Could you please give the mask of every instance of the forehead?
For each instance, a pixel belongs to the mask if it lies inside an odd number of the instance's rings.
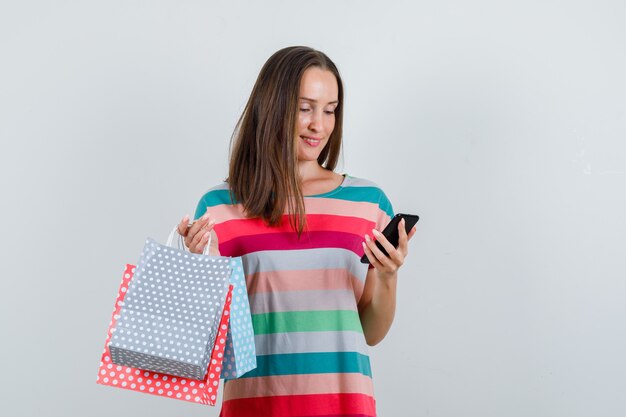
[[[317,67],[311,67],[304,71],[301,82],[299,96],[309,98],[325,104],[329,102],[336,101],[338,100],[338,87],[335,75],[330,71],[321,69]]]

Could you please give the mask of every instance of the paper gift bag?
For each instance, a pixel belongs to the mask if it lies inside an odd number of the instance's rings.
[[[118,320],[121,307],[127,294],[129,285],[135,271],[135,266],[128,264],[124,272],[122,282],[119,289],[102,356],[98,373],[97,383],[115,387],[207,405],[215,405],[216,402],[227,331],[232,291],[233,287],[229,286],[219,324],[214,346],[211,346],[211,354],[205,379],[201,381],[179,377],[162,373],[152,372],[137,368],[113,364],[108,345]]]
[[[207,252],[198,254],[171,247],[176,227],[170,235],[167,245],[163,245],[148,237],[146,241],[133,278],[129,285],[109,346],[112,362],[117,365],[127,366],[187,378],[201,380],[205,377],[211,353],[210,347],[214,344],[232,270],[230,257],[209,256]]]
[[[233,287],[233,299],[231,305],[230,317],[226,347],[225,347],[222,378],[227,379],[235,379],[252,370],[257,367],[254,333],[242,259],[239,257],[234,257],[231,261],[232,272],[230,282]]]

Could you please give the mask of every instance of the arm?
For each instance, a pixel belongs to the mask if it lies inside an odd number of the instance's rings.
[[[403,264],[408,253],[408,242],[416,232],[415,226],[407,235],[404,228],[404,219],[398,224],[399,234],[399,244],[396,250],[380,232],[373,230],[374,236],[383,245],[390,257],[385,256],[376,246],[375,241],[370,239],[367,234],[365,238],[364,249],[374,268],[368,270],[363,292],[358,304],[359,315],[367,343],[372,347],[383,339],[389,330],[394,318],[396,305],[397,271]]]
[[[368,271],[363,292],[358,304],[359,314],[367,344],[373,346],[380,342],[385,336],[390,328],[395,314],[396,302],[397,272],[388,278],[380,278],[375,268]]]

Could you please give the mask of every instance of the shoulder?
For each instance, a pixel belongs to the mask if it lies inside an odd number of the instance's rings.
[[[343,187],[361,187],[375,189],[381,191],[383,190],[378,184],[371,180],[365,178],[354,176],[345,173],[346,179]]]
[[[378,204],[382,210],[388,213],[392,213],[393,211],[391,202],[387,195],[379,184],[372,180],[360,177],[352,176],[346,173],[346,179],[342,187],[345,193],[353,199],[361,201],[365,201]]]
[[[195,218],[197,218],[205,212],[207,208],[222,205],[228,205],[233,204],[231,199],[229,186],[227,182],[224,181],[211,187],[200,197],[196,210]]]

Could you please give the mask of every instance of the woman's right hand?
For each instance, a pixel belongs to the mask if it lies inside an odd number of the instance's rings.
[[[211,220],[208,210],[203,216],[193,223],[191,227],[188,227],[189,221],[189,216],[187,215],[182,219],[178,226],[178,233],[184,237],[184,241],[190,252],[199,254],[202,253],[205,248],[210,235],[211,237],[211,245],[209,249],[209,255],[220,256],[217,236],[213,228],[216,220]]]

